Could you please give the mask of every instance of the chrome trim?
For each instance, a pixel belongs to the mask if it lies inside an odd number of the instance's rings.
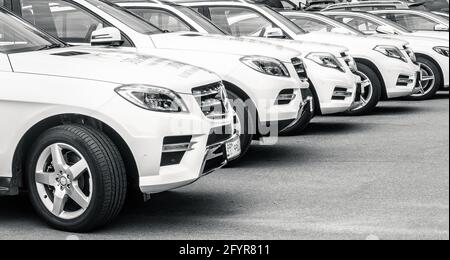
[[[336,91],[336,90],[333,92],[333,96],[331,97],[341,97],[348,98],[353,96],[353,93],[349,91]]]
[[[221,168],[222,168],[228,164],[228,160],[226,157],[223,163],[217,167],[212,169],[207,172],[203,172],[206,166],[207,161],[214,159],[220,156],[224,156],[224,154],[214,154],[217,150],[222,148],[222,146],[238,137],[237,135],[233,135],[232,137],[226,140],[207,147],[206,148],[206,152],[202,165],[199,176],[202,177],[207,175]]]
[[[194,150],[193,147],[197,142],[191,142],[187,143],[171,144],[169,144],[163,145],[162,153],[166,153],[181,152],[186,152]]]

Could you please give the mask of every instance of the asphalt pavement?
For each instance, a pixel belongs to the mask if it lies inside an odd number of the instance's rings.
[[[26,196],[14,197],[0,197],[0,239],[265,239],[449,239],[449,92],[442,92],[433,100],[418,102],[397,100],[381,103],[379,108],[369,116],[359,117],[330,116],[316,118],[305,134],[298,136],[282,137],[276,146],[254,146],[246,159],[240,166],[221,170],[188,187],[154,196],[147,204],[128,206],[114,224],[92,234],[72,234],[52,230],[40,221],[31,208]]]

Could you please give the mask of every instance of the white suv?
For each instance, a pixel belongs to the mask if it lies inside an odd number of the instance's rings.
[[[306,72],[311,84],[310,88],[314,97],[315,104],[314,109],[316,114],[331,114],[345,112],[358,105],[360,77],[356,73],[356,65],[351,57],[347,55],[348,49],[339,46],[293,41],[287,41],[257,37],[242,37],[241,40],[250,42],[255,40],[264,41],[291,48],[296,49],[302,52],[303,61],[306,66]],[[205,33],[226,36],[224,32],[199,13],[188,7],[171,3],[161,2],[155,3],[134,1],[114,0],[110,2],[116,3],[148,21],[155,24],[165,30],[174,31],[179,31],[188,30]],[[317,62],[320,57],[324,59],[328,58],[329,64]],[[304,127],[293,127],[299,133],[306,125],[304,123]]]
[[[339,33],[354,35],[362,35],[366,34],[386,38],[391,38],[405,40],[410,43],[411,51],[415,53],[410,56],[414,59],[420,67],[422,72],[419,92],[412,95],[410,98],[420,100],[431,98],[443,86],[448,87],[449,84],[448,73],[443,73],[449,70],[448,49],[450,44],[446,40],[428,37],[418,37],[406,32],[398,31],[399,27],[392,23],[376,16],[366,13],[344,12],[326,12],[329,16],[333,16],[341,21],[345,21],[347,24],[338,21],[318,13],[292,12],[283,12],[284,15],[300,26],[310,31],[341,32]]]
[[[224,30],[247,35],[276,35],[290,40],[309,41],[324,43],[335,43],[349,48],[349,53],[356,61],[358,69],[368,84],[364,84],[364,88],[362,97],[363,105],[353,110],[354,114],[365,114],[375,108],[380,99],[404,97],[410,95],[415,91],[420,71],[419,67],[413,63],[407,52],[405,41],[388,39],[375,39],[362,36],[347,35],[325,32],[314,32],[308,33],[284,16],[267,6],[249,3],[245,1],[202,1],[183,0],[177,1],[196,9]]]
[[[239,155],[234,153],[227,154],[225,144],[234,137],[234,114],[225,94],[225,90],[219,77],[215,74],[200,68],[152,56],[139,55],[115,49],[108,50],[86,47],[68,47],[63,43],[37,30],[18,18],[0,8],[0,195],[17,195],[20,189],[27,189],[34,207],[39,215],[55,228],[76,232],[88,231],[106,224],[118,215],[124,203],[127,189],[138,189],[146,194],[158,193],[189,184],[225,165],[227,160]],[[209,104],[213,102],[221,106],[214,108],[216,112],[222,111],[220,117],[213,117],[205,111],[206,93]]]
[[[276,134],[281,130],[299,121],[305,116],[303,112],[309,101],[303,99],[302,90],[310,88],[308,82],[298,72],[304,70],[303,63],[299,58],[302,53],[280,46],[259,42],[243,42],[238,39],[218,37],[191,32],[171,33],[166,33],[125,10],[107,1],[93,0],[13,0],[20,8],[14,11],[21,14],[23,18],[66,42],[76,45],[89,44],[92,34],[94,39],[110,38],[110,48],[120,48],[128,51],[165,57],[195,65],[218,73],[224,81],[225,86],[236,110],[241,122],[240,138],[242,150],[241,157],[236,158],[236,162],[246,153],[253,139]],[[306,115],[309,119],[305,122],[309,124],[310,116]]]

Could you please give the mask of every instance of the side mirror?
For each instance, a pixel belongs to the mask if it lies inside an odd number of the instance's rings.
[[[441,24],[437,24],[434,28],[435,31],[440,31],[447,32],[449,31],[449,27],[445,25]]]
[[[344,28],[338,27],[333,27],[331,30],[332,33],[345,34],[351,34],[351,32],[348,32],[350,31]]]
[[[91,45],[94,46],[121,46],[124,42],[121,35],[120,31],[116,28],[112,27],[106,27],[108,28],[104,28],[96,30],[92,33],[91,38]]]
[[[284,38],[285,36],[283,32],[280,28],[268,28],[265,30],[264,37],[267,38]]]
[[[396,31],[392,28],[388,26],[380,26],[376,28],[376,32],[382,34],[387,34],[392,35],[396,34]]]

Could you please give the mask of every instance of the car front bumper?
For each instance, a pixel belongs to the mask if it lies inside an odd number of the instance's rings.
[[[305,62],[308,69],[308,76],[316,92],[319,99],[321,115],[341,113],[349,110],[357,100],[357,90],[361,82],[361,78],[350,71],[343,72],[336,69],[326,68],[306,59]]]
[[[189,113],[161,113],[148,111],[134,106],[119,96],[115,97],[101,108],[95,116],[107,124],[117,132],[125,142],[132,154],[138,173],[139,186],[142,192],[148,194],[158,193],[187,185],[223,166],[227,163],[226,149],[224,144],[234,138],[235,132],[233,113],[229,112],[225,119],[215,120],[207,119],[203,114],[193,95],[179,94],[188,106]],[[175,151],[173,155],[167,156],[170,151]],[[225,132],[216,132],[222,130],[226,128]],[[231,106],[228,111],[232,111]],[[177,146],[181,150],[176,150]]]
[[[391,99],[394,98],[410,96],[412,94],[416,91],[418,77],[417,76],[420,71],[419,66],[414,64],[411,62],[406,63],[400,60],[395,59],[381,56],[384,59],[377,59],[377,65],[378,69],[383,77],[386,89],[387,98]]]

